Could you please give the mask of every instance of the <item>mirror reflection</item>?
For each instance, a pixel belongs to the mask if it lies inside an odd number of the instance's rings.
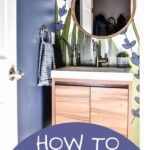
[[[131,17],[133,9],[130,7],[132,6],[131,3],[132,0],[74,0],[75,4],[74,8],[76,20],[81,27],[84,31],[95,36],[108,36],[114,34],[122,29],[128,22]]]

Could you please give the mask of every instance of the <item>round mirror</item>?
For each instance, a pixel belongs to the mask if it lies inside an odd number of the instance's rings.
[[[98,38],[109,38],[117,35],[124,31],[129,25],[131,22],[134,16],[136,8],[136,0],[72,0],[72,4],[71,9],[73,19],[75,23],[80,29],[82,31],[86,34],[93,37]]]

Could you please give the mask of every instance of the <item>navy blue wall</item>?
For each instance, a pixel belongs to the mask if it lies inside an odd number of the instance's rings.
[[[17,54],[18,64],[18,68],[22,70],[25,76],[22,80],[18,81],[18,121],[19,137],[19,141],[21,141],[28,136],[44,127],[44,122],[48,117],[50,120],[50,88],[43,88],[37,87],[37,69],[38,63],[39,41],[39,31],[40,27],[44,24],[49,27],[50,31],[55,31],[55,0],[17,0],[17,12],[18,16],[17,17],[18,21],[17,22],[18,38],[17,43],[18,47],[17,48],[18,52]]]

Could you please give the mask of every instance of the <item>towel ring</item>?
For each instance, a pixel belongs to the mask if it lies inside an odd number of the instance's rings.
[[[48,29],[45,25],[43,25],[40,30],[40,34],[42,42],[44,42],[44,33],[48,34],[48,42],[50,42],[50,33]]]

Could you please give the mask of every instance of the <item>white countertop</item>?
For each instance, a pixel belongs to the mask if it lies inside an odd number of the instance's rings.
[[[131,69],[123,68],[105,68],[87,67],[64,67],[66,68],[55,69],[57,70],[52,70],[51,75],[51,77],[57,79],[55,78],[64,79],[79,79],[96,80],[102,80],[119,81],[132,81],[133,79],[133,73],[129,70]]]

